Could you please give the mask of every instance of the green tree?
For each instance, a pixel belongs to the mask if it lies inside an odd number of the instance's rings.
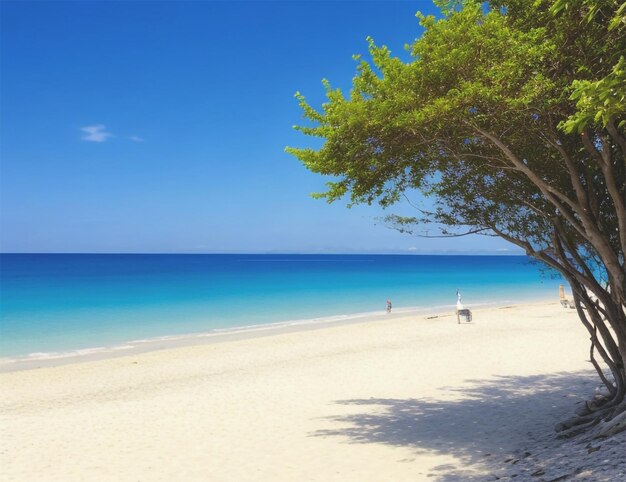
[[[296,93],[309,125],[295,128],[325,141],[320,149],[286,148],[314,172],[333,177],[326,192],[316,195],[331,202],[347,196],[352,203],[378,203],[387,208],[417,189],[433,200],[435,208],[416,217],[387,216],[387,221],[401,231],[414,232],[426,223],[435,223],[445,235],[461,235],[468,232],[499,236],[524,249],[526,253],[560,272],[571,285],[578,314],[591,337],[591,360],[606,388],[606,395],[589,402],[579,415],[556,426],[563,437],[589,430],[595,435],[608,435],[626,428],[626,277],[625,266],[626,240],[626,6],[615,0],[491,0],[487,5],[474,1],[441,2],[443,17],[417,15],[425,33],[410,47],[412,62],[405,63],[369,39],[370,62],[358,58],[357,72],[349,96],[324,81],[328,100],[318,112]]]

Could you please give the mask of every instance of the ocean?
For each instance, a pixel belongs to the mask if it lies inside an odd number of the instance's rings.
[[[168,336],[226,331],[256,325],[347,319],[373,313],[384,313],[387,299],[393,302],[393,312],[422,312],[454,309],[457,289],[461,291],[463,304],[473,307],[556,298],[560,281],[524,256],[340,255],[261,255],[217,254],[195,255],[145,254],[0,254],[0,359],[53,357],[83,350],[122,346],[130,342]]]

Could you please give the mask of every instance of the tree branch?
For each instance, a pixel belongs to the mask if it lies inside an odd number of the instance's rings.
[[[599,252],[606,261],[606,267],[610,274],[618,281],[622,299],[625,297],[624,274],[617,255],[613,250],[609,242],[590,217],[587,211],[577,204],[567,196],[545,182],[512,152],[502,141],[492,134],[471,123],[466,123],[479,134],[487,138],[516,166],[524,173],[531,182],[537,186],[548,200],[557,207],[570,224]],[[580,218],[582,226],[578,221],[559,201],[565,203]]]

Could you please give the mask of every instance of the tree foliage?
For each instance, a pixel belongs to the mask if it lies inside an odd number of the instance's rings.
[[[561,272],[571,285],[581,319],[592,339],[592,361],[608,390],[601,404],[590,405],[586,415],[559,428],[571,433],[600,421],[614,431],[625,415],[626,305],[626,4],[615,0],[492,0],[486,4],[469,0],[439,2],[444,17],[417,15],[425,33],[410,46],[412,61],[404,62],[368,38],[370,62],[357,56],[357,71],[348,95],[324,81],[327,101],[318,112],[299,92],[296,96],[310,125],[296,128],[326,141],[320,149],[287,148],[311,171],[333,177],[326,192],[317,195],[331,202],[348,196],[352,203],[379,203],[387,208],[415,189],[432,198],[436,208],[417,217],[388,216],[388,221],[400,230],[413,232],[426,222],[438,223],[444,233],[478,232],[501,237],[523,248],[527,253]],[[593,356],[597,352],[611,373],[607,376]]]

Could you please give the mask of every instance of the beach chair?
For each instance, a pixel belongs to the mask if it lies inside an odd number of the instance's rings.
[[[457,311],[457,316],[458,320],[463,319],[463,321],[467,322],[471,322],[472,320],[472,315],[471,310],[467,309],[461,309]]]
[[[561,304],[563,308],[570,308],[574,310],[575,306],[574,302],[566,298],[565,293],[564,287],[561,283],[561,285],[559,285],[559,292],[560,304]]]
[[[472,315],[470,310],[464,307],[461,301],[461,294],[459,289],[457,289],[457,302],[456,307],[457,323],[460,324],[462,317],[465,322],[472,322]]]

